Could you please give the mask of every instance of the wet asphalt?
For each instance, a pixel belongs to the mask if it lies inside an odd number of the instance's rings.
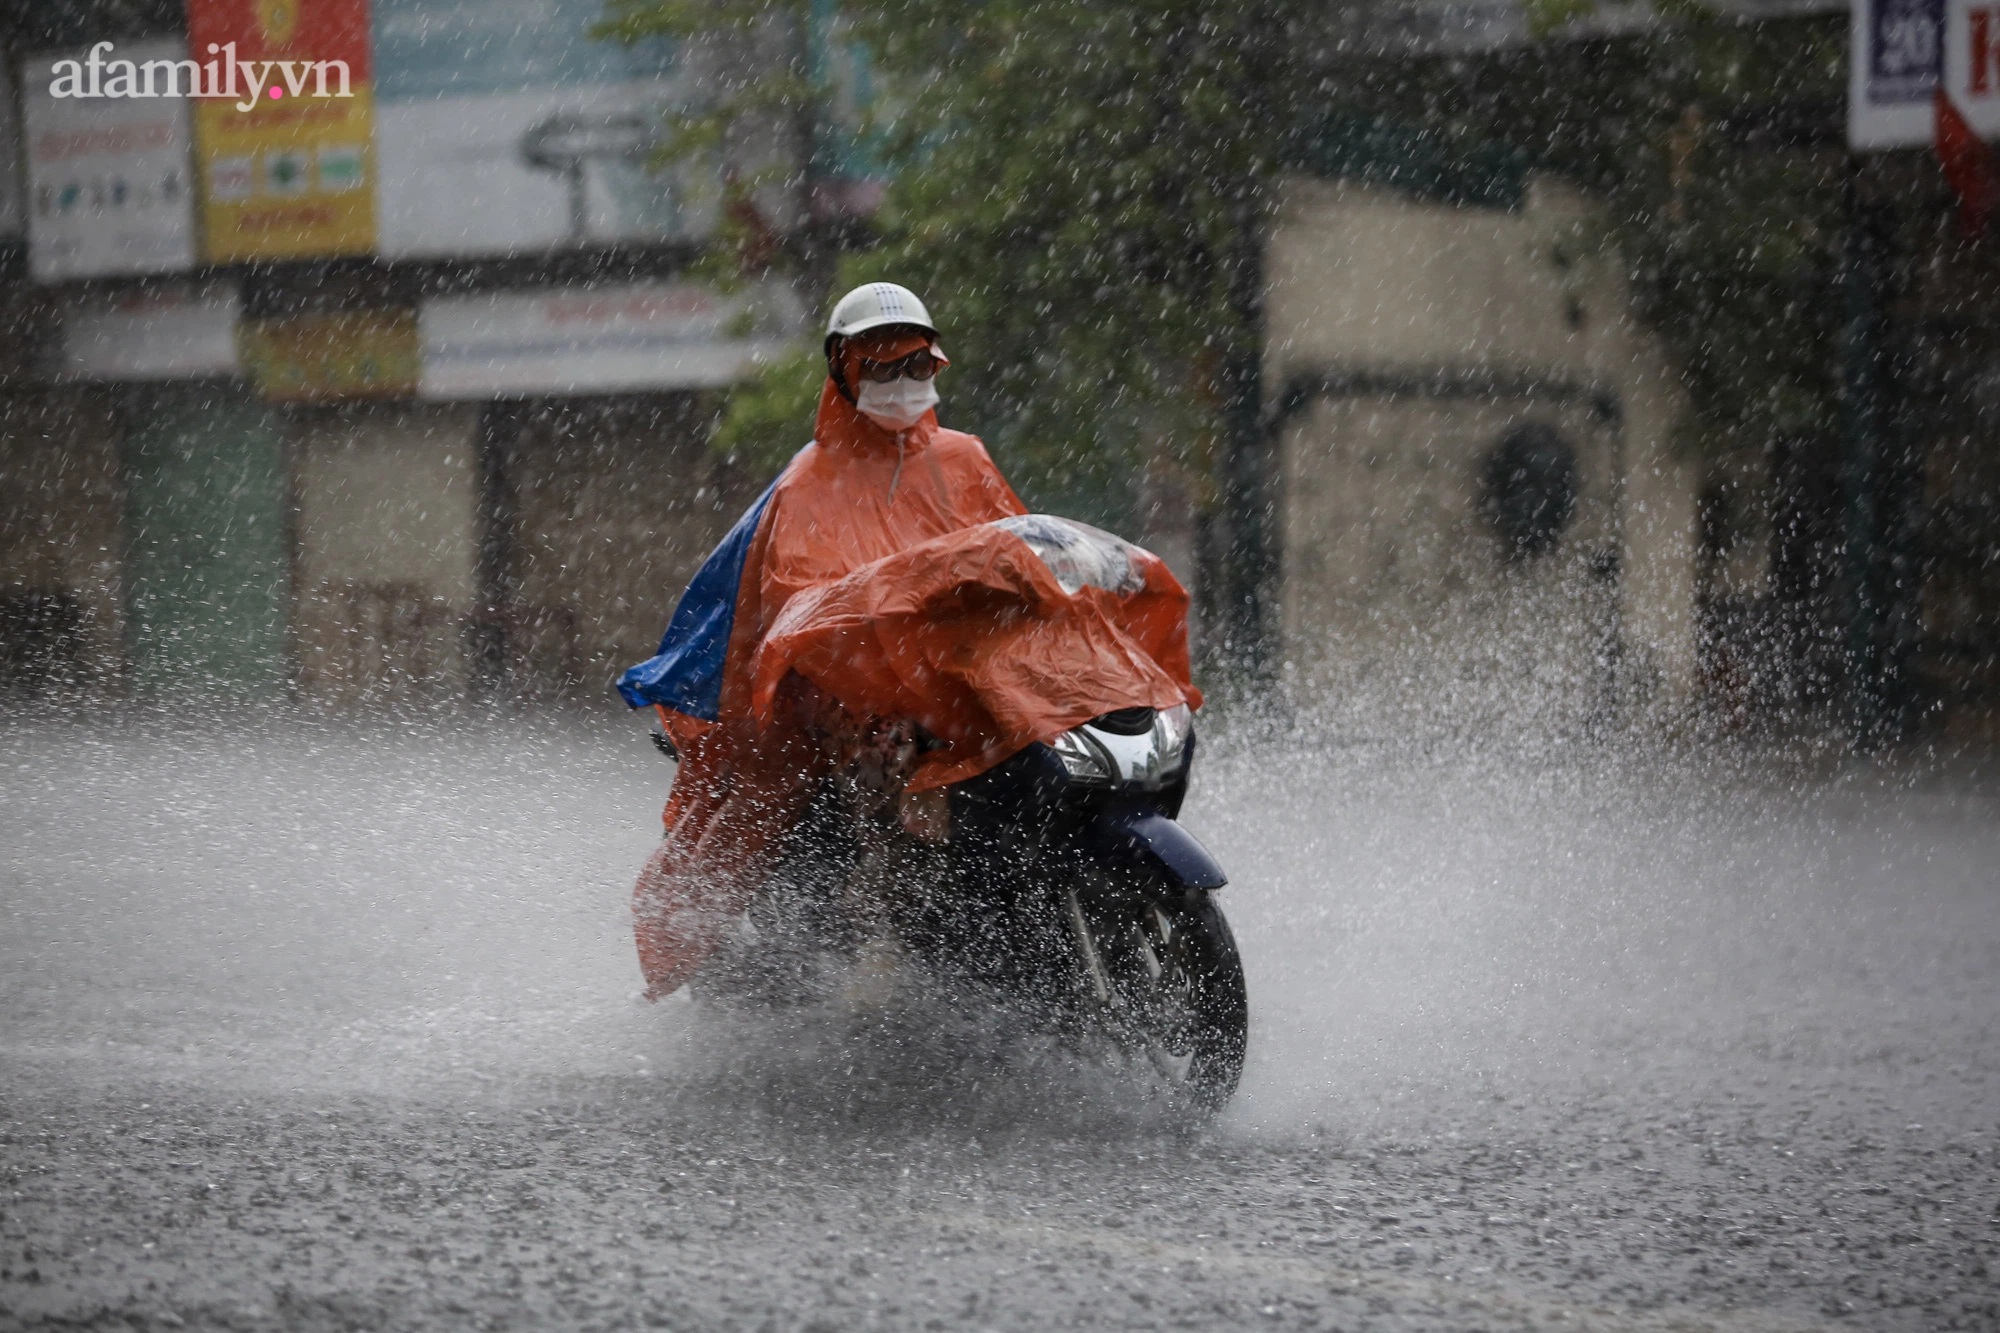
[[[1242,735],[1213,743],[1187,818],[1233,872],[1225,897],[1250,969],[1254,1052],[1236,1103],[1205,1128],[1179,1126],[1117,1077],[928,1000],[754,1016],[636,1001],[622,897],[651,837],[667,772],[624,727],[577,717],[379,725],[0,718],[0,1328],[429,1329],[2000,1329],[2000,779],[1975,761],[1921,757],[1855,770],[1807,749],[1717,756]]]

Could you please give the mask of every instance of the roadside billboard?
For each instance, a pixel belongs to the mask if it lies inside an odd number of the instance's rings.
[[[1944,70],[1946,0],[1853,0],[1850,67],[1849,142],[1856,149],[1883,149],[1931,144],[1934,134],[1933,98]]]
[[[241,354],[253,380],[265,400],[276,402],[307,402],[376,397],[404,397],[416,391],[419,378],[417,320],[409,309],[320,313],[244,322],[240,331]]]
[[[684,103],[696,83],[664,45],[630,48],[591,38],[589,29],[604,17],[603,0],[499,0],[474,6],[460,0],[375,0],[374,28],[379,168],[379,250],[386,257],[494,255],[616,242],[679,241],[706,237],[717,224],[720,176],[712,165],[691,164],[649,171],[648,159],[662,119]]]
[[[780,280],[769,280],[732,295],[689,283],[637,283],[603,288],[518,291],[433,299],[420,307],[419,324],[422,360],[421,397],[440,400],[584,394],[721,387],[796,346],[807,324],[805,307],[794,289]]]
[[[155,281],[134,289],[75,296],[59,312],[59,335],[45,351],[44,369],[55,379],[132,382],[244,377],[267,402],[319,402],[418,395],[434,402],[720,388],[795,347],[808,322],[803,302],[789,283],[772,278],[730,294],[695,283],[647,282],[598,287],[521,290],[431,299],[417,311],[394,309],[324,312],[246,320],[239,284],[225,279]]]
[[[154,381],[241,376],[245,370],[238,350],[237,327],[243,303],[235,283],[174,281],[147,285],[144,289],[66,299],[59,314],[60,338],[51,350],[49,369],[56,378],[101,381]]]
[[[79,50],[31,56],[24,61],[22,77],[28,187],[29,268],[39,281],[186,270],[196,263],[195,223],[190,171],[189,101],[179,97],[54,96],[55,65],[63,61],[85,61],[91,53]],[[118,56],[138,63],[185,60],[185,49],[179,40],[158,40],[121,47]]]
[[[369,254],[376,246],[368,0],[186,0],[190,42],[196,52],[235,52],[224,64],[230,86],[219,96],[204,97],[195,104],[206,258],[212,262]]]

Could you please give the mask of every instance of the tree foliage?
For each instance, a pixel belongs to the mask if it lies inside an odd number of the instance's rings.
[[[1596,0],[1526,0],[1534,44],[1475,57],[1384,58],[1353,39],[1371,7],[1290,0],[1097,0],[1089,5],[1007,0],[944,7],[915,0],[842,0],[843,23],[872,50],[894,88],[882,131],[895,180],[874,247],[847,255],[833,286],[886,278],[914,287],[930,302],[955,365],[941,383],[947,421],[982,434],[1031,502],[1118,523],[1140,466],[1165,459],[1206,480],[1224,406],[1218,372],[1229,349],[1252,335],[1229,283],[1250,255],[1241,242],[1278,176],[1338,119],[1412,126],[1438,151],[1472,156],[1499,139],[1597,192],[1647,315],[1675,350],[1697,400],[1696,438],[1717,448],[1824,429],[1837,399],[1828,282],[1840,233],[1837,155],[1744,134],[1761,109],[1813,107],[1839,95],[1843,32],[1837,20],[1748,24],[1695,0],[1659,0],[1656,26],[1633,36],[1579,39]],[[718,443],[766,461],[787,457],[802,437],[820,370],[805,351],[730,394]],[[608,33],[624,38],[811,23],[810,0],[610,0]],[[817,92],[800,42],[794,63],[712,115],[756,99],[810,116]]]
[[[1469,132],[1501,135],[1530,149],[1539,165],[1578,181],[1599,194],[1647,321],[1676,354],[1696,411],[1687,428],[1690,443],[1709,453],[1761,449],[1778,440],[1823,436],[1837,428],[1841,303],[1835,290],[1844,234],[1844,145],[1837,140],[1844,110],[1847,28],[1845,13],[1752,22],[1693,0],[1656,6],[1668,23],[1620,39],[1572,40],[1470,62],[1435,62],[1413,71],[1382,99],[1399,111]],[[1552,30],[1596,12],[1596,0],[1533,0],[1541,22]]]
[[[1240,262],[1243,209],[1260,206],[1299,108],[1323,85],[1330,7],[1301,0],[1105,0],[1087,5],[1008,0],[947,7],[912,0],[847,0],[841,15],[892,80],[894,117],[880,126],[896,182],[878,222],[880,245],[844,259],[835,286],[887,278],[917,289],[938,319],[954,366],[940,383],[948,421],[981,434],[1031,502],[1115,522],[1129,504],[1137,468],[1164,457],[1205,471],[1220,407],[1215,375],[1222,355],[1248,332],[1228,296],[1232,263]],[[610,32],[619,37],[696,32],[705,24],[768,22],[775,11],[807,23],[805,7],[666,0],[612,0]],[[722,434],[740,449],[774,454],[781,407],[799,401],[804,361],[784,364],[731,397]]]

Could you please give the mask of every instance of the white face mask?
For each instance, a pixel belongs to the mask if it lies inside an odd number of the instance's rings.
[[[856,401],[857,409],[886,429],[893,431],[907,430],[918,422],[922,416],[939,402],[934,380],[916,380],[900,377],[887,383],[864,381],[860,386]]]

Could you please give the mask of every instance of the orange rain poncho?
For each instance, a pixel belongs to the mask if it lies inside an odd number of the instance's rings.
[[[1185,631],[1186,593],[1158,559],[1134,548],[1122,591],[1078,585],[1073,596],[1015,527],[1035,525],[976,438],[941,428],[932,412],[899,437],[859,413],[828,379],[822,393],[813,442],[794,459],[688,589],[657,657],[625,674],[619,686],[630,703],[656,703],[681,760],[665,813],[666,834],[634,888],[635,932],[649,996],[670,994],[708,956],[761,881],[773,838],[799,816],[831,761],[780,698],[780,687],[794,670],[857,718],[909,718],[946,743],[915,772],[910,788],[932,787],[975,775],[1027,746],[1119,706],[1200,703],[1189,681]]]
[[[1108,711],[1139,704],[1162,709],[1200,700],[1189,681],[1185,626],[1188,595],[1159,558],[1083,525],[1032,515],[993,522],[930,540],[793,598],[773,626],[753,661],[753,707],[760,718],[775,718],[779,687],[792,670],[811,681],[853,715],[912,719],[943,743],[912,773],[906,789],[920,791],[975,776],[1036,741],[1045,741]]]

